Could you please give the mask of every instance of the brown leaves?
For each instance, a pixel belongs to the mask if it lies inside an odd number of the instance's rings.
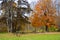
[[[35,7],[35,11],[37,12],[33,13],[33,16],[31,16],[31,24],[35,27],[46,26],[44,25],[50,26],[51,24],[55,24],[55,16],[53,16],[56,12],[56,11],[53,5],[52,6],[52,1],[50,0],[43,0],[41,1],[39,0],[36,5]]]

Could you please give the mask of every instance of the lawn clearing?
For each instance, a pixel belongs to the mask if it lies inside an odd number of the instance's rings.
[[[60,40],[60,33],[38,33],[34,34],[36,33],[26,34],[20,34],[20,36],[17,36],[13,34],[9,33],[4,33],[2,34],[1,32],[0,36],[0,40]]]

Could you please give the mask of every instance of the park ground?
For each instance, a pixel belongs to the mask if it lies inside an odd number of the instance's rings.
[[[52,32],[46,33],[48,32],[44,33],[34,33],[22,34],[18,34],[6,33],[0,33],[0,40],[60,40],[60,32]]]

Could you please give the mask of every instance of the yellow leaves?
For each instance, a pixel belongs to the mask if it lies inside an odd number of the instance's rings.
[[[46,23],[47,26],[50,26],[50,23]]]
[[[31,20],[32,25],[35,27],[46,26],[44,25],[50,26],[51,24],[55,24],[55,20],[54,17],[56,16],[52,16],[55,14],[55,9],[53,5],[51,4],[51,0],[42,0],[40,3],[40,1],[35,5],[35,9],[36,13],[32,13],[35,14],[31,17],[33,17]],[[52,6],[51,7],[51,5],[52,5]],[[45,16],[45,14],[46,14],[46,15]]]
[[[50,0],[45,0],[45,2],[50,2]]]
[[[43,24],[42,23],[38,21],[34,21],[33,23],[32,21],[32,25],[35,27],[39,27]]]
[[[37,13],[36,12],[33,16],[33,18],[31,20],[32,25],[35,27],[40,27],[41,24],[40,17],[39,18]]]
[[[35,10],[38,11],[40,11],[41,10],[39,5],[37,5],[36,7],[35,5]]]
[[[46,8],[46,4],[45,3],[41,3],[43,4],[41,5],[43,10],[47,9]]]
[[[13,6],[16,7],[18,5],[15,3],[13,3]]]

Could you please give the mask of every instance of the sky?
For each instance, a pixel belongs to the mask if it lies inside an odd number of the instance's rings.
[[[36,0],[28,0],[29,4],[30,3],[33,1],[38,1]]]
[[[38,0],[26,0],[30,3],[33,1],[34,1],[34,2]],[[2,2],[1,0],[0,3]],[[0,14],[1,16],[1,11]],[[17,1],[18,0],[16,0],[16,1]]]
[[[33,2],[37,2],[37,0],[26,0],[30,3]],[[54,2],[55,0],[52,1]],[[0,3],[2,2],[1,0]],[[1,16],[1,12],[0,14]],[[16,1],[17,3],[17,0]]]
[[[26,0],[30,3],[33,1],[38,1],[36,0]],[[18,0],[16,0],[16,1],[17,1]]]
[[[26,0],[30,3],[33,1],[34,1],[34,2],[38,0]],[[56,0],[52,0],[54,1]],[[0,2],[1,4],[1,0]],[[18,0],[16,0],[16,1],[17,1]]]
[[[26,0],[30,3],[33,1],[38,1],[36,0]],[[1,0],[0,2],[1,4]],[[17,1],[18,0],[16,0],[16,1]]]

